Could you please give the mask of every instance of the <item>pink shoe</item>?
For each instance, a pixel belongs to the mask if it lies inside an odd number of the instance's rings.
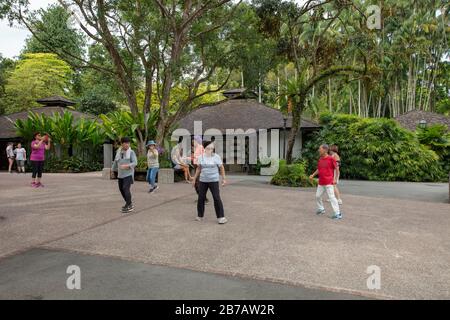
[[[44,185],[43,184],[39,182],[40,183],[36,183],[35,187],[37,188],[40,187],[44,187]]]
[[[36,182],[31,182],[31,187],[36,187]]]

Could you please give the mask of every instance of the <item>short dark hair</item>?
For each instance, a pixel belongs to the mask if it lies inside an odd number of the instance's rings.
[[[339,154],[339,150],[337,145],[334,144],[330,146],[330,150],[335,153]]]
[[[37,135],[41,134],[39,133],[41,132],[34,132],[33,135],[34,140],[35,139]]]
[[[214,142],[212,141],[204,141],[203,146],[205,148],[211,144],[215,145],[214,144]]]
[[[129,137],[122,137],[121,139],[121,143],[130,143],[130,141],[131,141]]]

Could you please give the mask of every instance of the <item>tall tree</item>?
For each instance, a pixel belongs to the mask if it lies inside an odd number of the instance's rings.
[[[62,5],[50,5],[48,8],[39,10],[31,15],[29,23],[33,30],[32,35],[26,39],[26,43],[22,53],[56,53],[54,52],[68,53],[79,58],[83,57],[85,50],[84,46],[86,40],[83,34],[72,26],[70,23],[71,14]],[[71,58],[67,55],[61,54],[62,57],[67,58],[69,63],[77,58]]]
[[[66,95],[70,92],[71,84],[70,82],[73,71],[68,64],[57,57],[57,55],[48,53],[39,53],[37,54],[24,54],[23,59],[18,61],[17,64],[9,77],[5,86],[5,95],[6,113],[16,112],[30,109],[37,106],[37,99],[53,95]]]
[[[7,79],[14,68],[15,64],[16,63],[12,60],[7,58],[3,58],[0,54],[0,114],[3,114],[5,112],[6,104],[6,91],[5,86],[6,88]]]
[[[300,5],[294,1],[258,0],[253,1],[256,11],[261,19],[261,30],[267,35],[278,39],[279,54],[283,56],[285,60],[293,63],[296,71],[296,77],[288,81],[284,94],[288,97],[288,103],[292,112],[292,126],[289,134],[286,158],[288,164],[292,162],[293,149],[296,137],[300,129],[301,117],[304,110],[308,105],[310,94],[314,87],[330,77],[357,72],[364,72],[365,68],[361,64],[355,64],[342,60],[348,34],[344,30],[340,32],[332,28],[333,24],[337,22],[343,11],[352,9],[352,2],[342,1],[307,1]]]
[[[91,1],[74,0],[60,2],[68,8],[75,11],[79,22],[79,27],[93,40],[105,48],[112,64],[112,68],[105,68],[80,59],[79,64],[84,67],[91,67],[113,75],[121,89],[132,114],[137,115],[142,110],[146,119],[150,114],[151,99],[153,92],[157,92],[160,103],[158,114],[157,128],[159,135],[157,141],[161,142],[177,119],[190,110],[195,100],[209,92],[219,91],[226,81],[205,92],[199,92],[200,85],[207,82],[212,76],[217,68],[222,67],[226,70],[232,64],[228,61],[233,58],[233,46],[229,43],[233,29],[231,18],[239,4],[229,0],[209,0],[205,1],[187,0],[182,1],[178,0],[166,1],[154,0],[145,2],[128,0],[110,1],[101,0]],[[25,7],[14,0],[15,18],[32,30],[30,19]],[[182,100],[170,105],[171,89],[177,85],[182,85],[187,93]],[[147,130],[136,129],[140,154],[144,152]],[[141,108],[137,103],[137,94],[142,86],[144,94],[144,104]]]

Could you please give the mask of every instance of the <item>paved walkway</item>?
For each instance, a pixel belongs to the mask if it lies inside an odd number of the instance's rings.
[[[341,180],[339,186],[340,190],[345,194],[358,195],[370,197],[381,198],[407,199],[417,201],[444,203],[449,203],[449,183],[422,183],[400,182],[367,181],[355,180]],[[275,187],[269,184],[270,177],[264,176],[251,176],[240,175],[232,177],[232,181],[243,185],[257,187],[283,188],[292,189],[288,187]],[[316,192],[312,189],[298,188],[299,191],[309,191]]]
[[[125,261],[204,272],[241,279],[267,281],[323,291],[383,298],[427,298],[450,299],[450,271],[448,267],[450,259],[450,205],[443,203],[382,198],[348,194],[344,195],[344,220],[334,221],[324,216],[318,217],[314,214],[315,206],[311,191],[264,186],[261,182],[253,185],[237,177],[230,179],[231,184],[222,189],[226,214],[230,221],[225,225],[217,225],[213,215],[213,206],[209,204],[206,213],[207,219],[202,223],[195,222],[195,196],[189,184],[162,185],[157,194],[148,194],[146,183],[136,183],[133,188],[136,211],[125,217],[118,210],[122,204],[115,181],[102,180],[99,173],[79,174],[48,174],[44,176],[45,189],[31,189],[28,185],[29,177],[0,173],[0,293],[4,293],[17,277],[34,277],[29,267],[34,248],[59,253],[69,252],[79,256],[90,255]],[[375,264],[381,268],[381,290],[369,290],[366,285],[367,267]],[[26,259],[27,265],[19,263],[12,269],[11,259]],[[42,261],[36,258],[36,266],[41,266]],[[25,285],[19,294],[27,294]],[[30,296],[40,294],[30,289]],[[121,297],[127,298],[127,292],[125,288]],[[17,273],[3,272],[1,268]]]
[[[0,265],[0,271],[2,275],[0,283],[0,299],[31,299],[35,300],[52,299],[66,299],[70,300],[79,299],[152,299],[165,300],[169,299],[196,300],[212,299],[217,300],[239,300],[246,299],[277,300],[348,299],[364,299],[359,296],[275,283],[194,271],[185,269],[160,266],[103,256],[80,254],[68,251],[37,249],[32,249],[21,254],[5,259]],[[80,269],[80,282],[81,290],[68,290],[65,283],[70,275],[66,273],[67,267],[76,264]]]

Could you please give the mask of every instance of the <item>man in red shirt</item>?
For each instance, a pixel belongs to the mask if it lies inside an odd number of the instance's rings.
[[[325,209],[323,205],[322,197],[324,192],[326,192],[328,196],[334,212],[333,219],[342,219],[342,214],[340,211],[339,205],[334,193],[334,185],[336,184],[335,175],[334,177],[335,170],[337,175],[339,175],[339,166],[337,166],[335,159],[328,154],[329,146],[326,144],[324,144],[319,147],[319,151],[320,157],[318,163],[317,169],[310,177],[311,181],[318,173],[319,177],[319,183],[316,194],[316,201],[318,209],[316,213],[320,215],[325,213]]]

